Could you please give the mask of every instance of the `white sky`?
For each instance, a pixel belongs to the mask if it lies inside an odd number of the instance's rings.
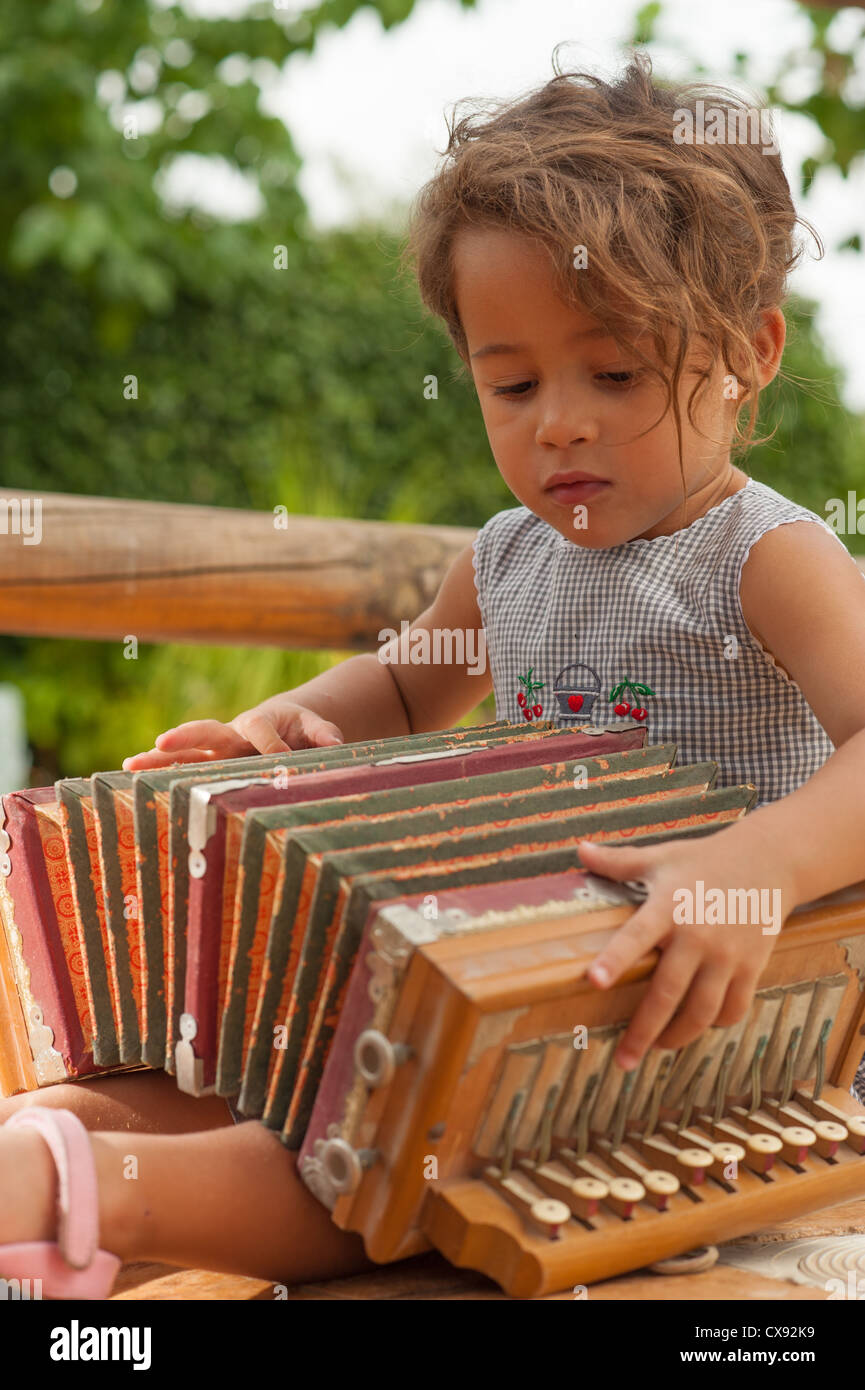
[[[345,28],[321,31],[314,54],[290,57],[280,72],[255,71],[264,84],[263,107],[285,119],[303,161],[301,187],[315,223],[325,228],[364,216],[394,218],[433,169],[445,135],[444,112],[463,97],[509,98],[551,77],[551,55],[556,43],[568,42],[563,65],[613,73],[625,60],[618,46],[639,6],[639,0],[606,0],[601,7],[582,0],[481,0],[476,9],[464,12],[455,0],[420,0],[408,21],[385,33],[376,12],[363,8]],[[791,285],[819,302],[818,326],[847,375],[845,398],[853,408],[865,410],[865,255],[835,252],[834,245],[858,231],[865,241],[865,156],[859,155],[847,181],[834,171],[821,173],[806,201],[799,198],[796,178],[800,159],[819,150],[823,136],[809,120],[776,112],[780,150],[800,212],[814,224],[827,247],[824,260],[814,261],[812,244]],[[724,4],[694,4],[694,0],[665,0],[656,43],[650,50],[659,76],[693,78],[695,61],[706,64],[705,79],[743,90],[733,79],[733,54],[743,48],[750,56],[755,84],[767,82],[777,74],[781,54],[791,57],[785,80],[787,98],[807,95],[816,84],[805,57],[809,24],[795,0],[724,0]],[[212,208],[241,212],[244,191],[222,174],[199,168],[174,174]],[[841,51],[849,47],[865,27],[865,11],[846,8],[833,21],[832,40]],[[187,9],[202,14],[242,12],[245,0],[187,0]],[[856,75],[846,93],[848,101],[865,104],[865,43],[860,43]]]

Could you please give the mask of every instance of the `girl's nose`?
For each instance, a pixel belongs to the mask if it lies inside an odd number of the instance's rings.
[[[536,443],[540,445],[550,445],[560,448],[566,448],[573,444],[596,441],[598,435],[597,424],[591,417],[586,408],[580,405],[575,393],[571,392],[544,402],[540,412],[536,432]]]

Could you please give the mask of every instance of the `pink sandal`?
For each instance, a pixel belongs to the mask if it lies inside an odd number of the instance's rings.
[[[98,1248],[98,1195],[95,1165],[87,1130],[70,1110],[29,1107],[16,1112],[2,1128],[30,1126],[38,1129],[50,1149],[58,1174],[58,1234],[56,1243],[44,1241],[0,1245],[0,1279],[39,1280],[43,1297],[53,1299],[104,1299],[108,1297],[121,1262],[118,1257]]]

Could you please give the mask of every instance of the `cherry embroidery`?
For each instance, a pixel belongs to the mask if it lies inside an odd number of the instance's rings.
[[[623,716],[629,713],[634,720],[642,722],[648,718],[649,710],[640,701],[637,697],[655,697],[655,692],[646,685],[635,682],[626,677],[611,690],[608,696],[609,702],[614,703],[614,714]],[[629,701],[623,699],[625,692],[629,693],[634,700],[633,709]]]
[[[534,692],[544,688],[545,683],[533,680],[532,678],[534,667],[530,667],[525,676],[519,676],[520,684],[526,688],[517,694],[517,701],[523,713],[524,718],[530,721],[534,718],[540,718],[543,714],[543,705],[533,701]]]

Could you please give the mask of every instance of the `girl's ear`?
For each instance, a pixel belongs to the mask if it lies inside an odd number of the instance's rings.
[[[780,308],[774,307],[761,312],[761,324],[754,339],[753,344],[759,360],[758,371],[758,379],[761,390],[772,381],[779,369],[786,339],[786,321]]]
[[[780,307],[761,310],[759,327],[751,341],[757,358],[756,371],[756,384],[761,391],[774,379],[779,369],[786,338],[786,321]],[[739,388],[734,398],[740,409],[751,395],[751,387],[746,378],[746,370],[743,363],[738,363],[734,369]]]

